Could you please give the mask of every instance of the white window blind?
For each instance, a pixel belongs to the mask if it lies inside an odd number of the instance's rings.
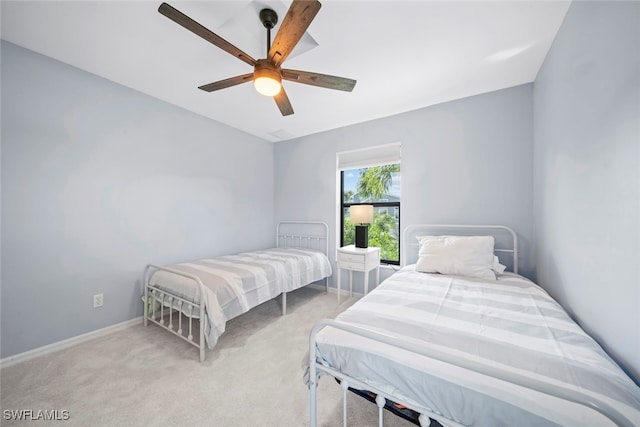
[[[400,163],[401,157],[401,143],[397,143],[387,144],[368,148],[341,152],[337,153],[337,168],[339,171],[363,168],[383,165]]]

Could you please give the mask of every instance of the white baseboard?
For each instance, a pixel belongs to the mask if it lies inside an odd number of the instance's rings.
[[[323,290],[323,291],[327,289],[325,285],[324,284],[316,283],[312,283],[305,286],[306,287],[318,290]],[[330,287],[328,287],[330,293],[332,290],[332,288]]]
[[[134,326],[142,323],[143,318],[141,316],[136,318],[77,336],[37,348],[21,353],[0,359],[0,369],[10,366],[41,356],[74,346],[81,343]]]
[[[326,289],[325,285],[323,284],[319,284],[313,283],[306,286],[315,289],[325,291]],[[341,289],[341,295],[345,296],[343,295],[349,296],[349,290],[347,289]],[[337,288],[333,287],[329,287],[328,290],[329,293],[337,293]],[[353,292],[353,295],[359,297],[363,296],[363,292]]]

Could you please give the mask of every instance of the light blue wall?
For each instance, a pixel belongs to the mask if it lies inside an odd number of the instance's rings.
[[[523,274],[537,278],[637,381],[640,377],[640,243],[640,67],[639,2],[574,2],[534,85],[523,85],[273,145],[27,50],[2,41],[2,210],[1,357],[8,356],[129,319],[142,314],[138,298],[142,266],[150,262],[164,263],[272,245],[274,222],[281,219],[321,219],[331,226],[331,247],[335,247],[337,212],[336,152],[399,141],[402,145],[402,225],[419,222],[494,223],[510,225],[520,234]],[[91,295],[105,293],[105,308],[91,309]]]
[[[5,357],[140,316],[140,278],[146,263],[167,263],[270,246],[274,244],[273,213],[273,148],[272,144],[85,72],[3,41],[2,49],[2,242],[1,355]],[[92,294],[104,292],[104,308],[92,309]]]
[[[290,218],[321,219],[330,225],[332,238],[336,237],[337,205],[336,152],[395,142],[402,143],[402,190],[401,227],[414,223],[502,224],[515,228],[521,240],[521,263],[523,274],[532,275],[531,244],[533,221],[532,196],[533,139],[532,85],[528,84],[451,102],[276,144],[275,153],[275,174],[276,220]],[[361,279],[355,289],[362,292]]]
[[[534,145],[535,163],[534,194],[537,279],[602,346],[640,382],[640,60],[640,2],[573,2],[534,85]]]

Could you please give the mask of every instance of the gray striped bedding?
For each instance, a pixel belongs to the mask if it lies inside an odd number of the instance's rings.
[[[225,331],[226,321],[246,312],[252,308],[277,296],[330,276],[332,272],[330,263],[324,252],[303,248],[274,248],[265,250],[230,255],[171,265],[167,267],[197,276],[205,286],[204,300],[206,315],[204,332],[208,347],[213,348],[221,334]],[[193,302],[200,303],[201,299],[192,280],[162,270],[154,273],[150,280],[150,284]],[[190,317],[199,317],[199,312],[191,313],[187,307],[183,312]]]
[[[614,363],[594,340],[586,334],[546,292],[529,280],[513,274],[501,276],[498,281],[490,281],[416,272],[413,266],[407,266],[392,276],[336,318],[336,320],[380,332],[398,334],[409,340],[416,340],[438,349],[512,372],[523,374],[557,386],[580,391],[603,400],[623,413],[636,425],[640,425],[640,388]],[[402,398],[407,403],[433,409],[445,419],[465,425],[490,426],[534,426],[553,425],[596,426],[612,424],[602,415],[578,405],[479,374],[406,351],[328,327],[317,334],[318,361],[365,383]]]

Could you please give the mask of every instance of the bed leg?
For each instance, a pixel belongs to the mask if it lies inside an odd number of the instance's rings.
[[[325,277],[325,285],[326,293],[329,293],[329,278],[327,277]]]
[[[200,306],[199,333],[199,358],[201,363],[204,362],[205,358],[206,344],[205,339],[204,332],[205,312],[204,296],[201,292]]]
[[[383,427],[383,410],[386,403],[386,399],[380,395],[378,394],[375,400],[378,407],[379,413],[379,427]]]
[[[282,314],[283,316],[286,315],[286,292],[283,292],[282,295]]]
[[[347,427],[347,394],[349,386],[348,382],[344,379],[342,379],[341,383],[341,387],[343,391],[343,427]]]
[[[149,295],[148,288],[145,283],[144,288],[145,289],[144,296],[143,307],[143,311],[144,327],[148,326],[148,319],[149,299]]]
[[[310,377],[309,388],[310,422],[310,427],[317,427],[317,400],[316,396],[317,394],[317,379]]]
[[[316,362],[317,364],[317,358],[315,341],[315,337],[318,331],[315,326],[310,332],[309,345],[309,377],[308,381],[309,393],[309,423],[310,427],[317,427],[317,386],[319,378],[318,376]]]

